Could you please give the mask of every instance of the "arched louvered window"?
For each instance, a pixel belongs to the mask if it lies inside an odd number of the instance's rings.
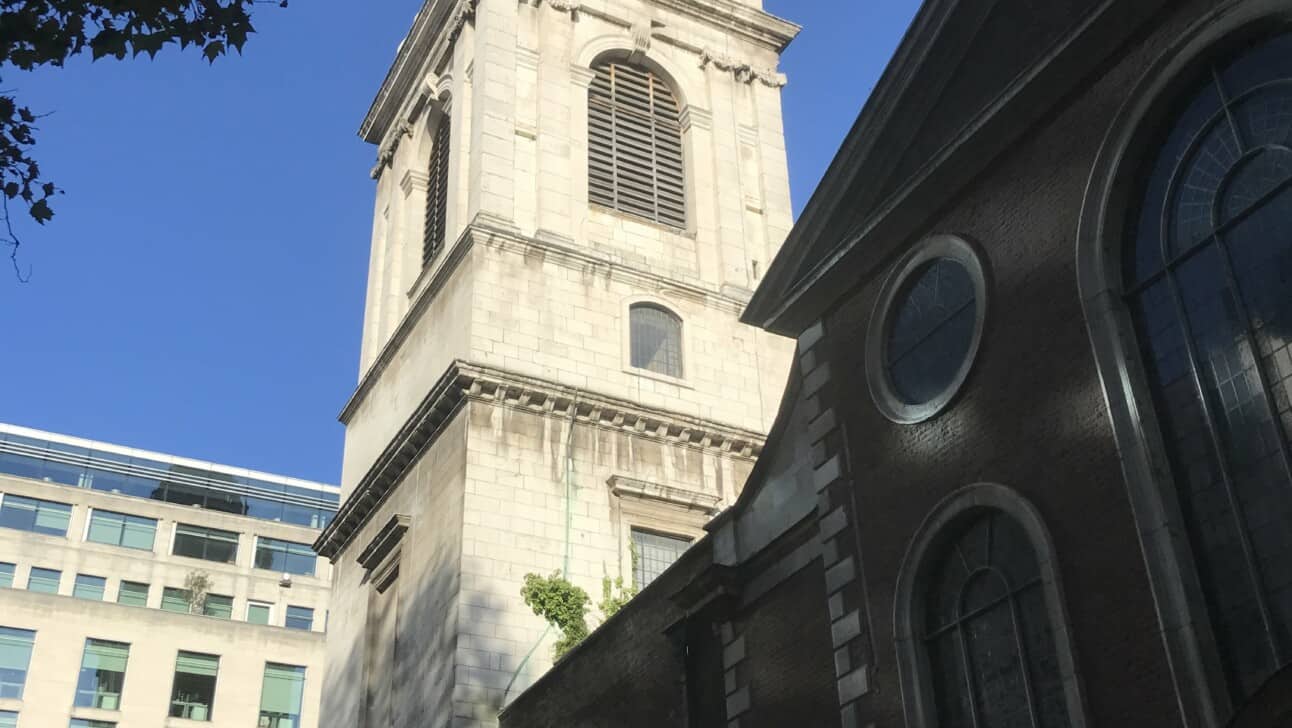
[[[447,227],[447,201],[449,181],[449,160],[451,129],[450,117],[446,112],[442,117],[435,131],[428,173],[427,204],[426,202],[422,262],[425,267],[446,243]]]
[[[664,307],[655,304],[643,303],[630,306],[630,358],[631,366],[676,378],[683,378],[682,338],[682,322],[680,318]]]
[[[1135,327],[1178,502],[1229,691],[1236,704],[1250,695],[1279,668],[1292,663],[1292,382],[1292,102],[1292,33],[1247,46],[1241,53],[1212,59],[1186,94],[1143,175],[1136,215],[1129,217],[1123,260],[1123,290]]]
[[[957,527],[940,549],[933,552],[923,597],[923,639],[936,714],[936,728],[1067,728],[1071,723],[1054,631],[1045,602],[1044,580],[1033,545],[1022,528],[1003,512],[989,511]]]
[[[650,70],[622,63],[613,62],[597,65],[589,94],[589,197],[591,202],[673,227],[683,228],[686,224],[683,157],[679,105],[669,86]]]

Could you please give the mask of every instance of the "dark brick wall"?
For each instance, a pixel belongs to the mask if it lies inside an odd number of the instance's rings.
[[[740,719],[740,728],[784,728],[789,725],[807,728],[829,728],[840,725],[831,652],[830,625],[824,599],[825,591],[823,571],[819,558],[743,612],[736,622],[745,641],[747,655],[741,669],[750,689],[751,710]]]
[[[871,693],[864,699],[863,716],[879,725],[903,725],[893,637],[893,589],[908,542],[936,503],[955,489],[976,482],[996,482],[1015,488],[1038,507],[1054,537],[1091,726],[1157,726],[1174,724],[1174,697],[1141,552],[1078,296],[1075,239],[1085,186],[1104,135],[1129,89],[1169,41],[1216,2],[1184,0],[1161,16],[1145,36],[1135,39],[1098,79],[1080,90],[943,211],[932,214],[926,232],[955,233],[975,242],[985,251],[991,300],[990,315],[976,366],[960,397],[947,412],[924,424],[903,427],[889,422],[872,406],[864,370],[865,334],[883,275],[865,282],[827,320],[827,344],[836,387],[830,398],[844,421],[860,517],[860,538],[876,646]]]
[[[682,655],[675,641],[665,632],[685,616],[669,598],[708,566],[709,543],[705,539],[686,552],[680,560],[527,690],[515,698],[501,716],[500,728],[652,728],[662,726],[685,726],[686,714]]]

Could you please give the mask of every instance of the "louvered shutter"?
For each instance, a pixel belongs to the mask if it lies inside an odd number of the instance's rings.
[[[681,229],[686,226],[682,140],[678,104],[667,84],[650,71],[618,63],[598,65],[589,93],[589,195],[591,202]]]
[[[446,219],[449,170],[450,122],[449,117],[445,115],[437,128],[433,142],[433,148],[430,162],[425,219],[422,262],[424,266],[430,262],[444,245],[446,236]]]

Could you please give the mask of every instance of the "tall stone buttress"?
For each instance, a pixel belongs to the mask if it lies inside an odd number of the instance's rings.
[[[335,564],[321,725],[329,728],[496,725],[496,711],[550,667],[555,637],[519,596],[524,574],[562,572],[597,598],[603,577],[645,578],[666,564],[668,544],[699,534],[706,520],[736,499],[776,412],[794,344],[737,322],[743,305],[792,224],[777,60],[799,28],[763,12],[759,0],[429,0],[418,14],[360,130],[377,147],[376,198],[359,385],[340,416],[346,428],[342,508],[315,546]]]

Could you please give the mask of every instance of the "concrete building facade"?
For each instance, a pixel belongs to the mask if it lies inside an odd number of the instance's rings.
[[[340,417],[347,427],[340,512],[315,544],[335,572],[323,714],[326,726],[494,726],[499,708],[551,666],[554,634],[520,599],[524,575],[558,571],[596,596],[605,577],[648,582],[688,546],[712,515],[736,500],[775,413],[792,353],[790,342],[738,323],[740,312],[792,223],[776,63],[798,29],[748,0],[605,0],[595,1],[437,0],[424,4],[364,122],[360,134],[378,147],[372,251],[359,384]]]
[[[318,725],[331,573],[309,547],[338,505],[336,487],[6,425],[0,425],[0,727],[41,728],[122,726],[312,728]]]

